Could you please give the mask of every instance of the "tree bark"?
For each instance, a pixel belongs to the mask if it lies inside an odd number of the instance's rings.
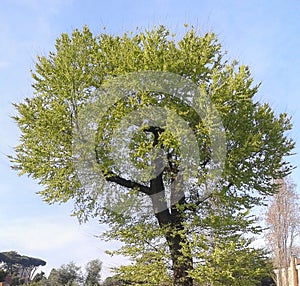
[[[150,196],[155,216],[159,224],[160,228],[164,230],[165,236],[170,252],[172,262],[173,278],[173,284],[176,286],[193,286],[193,279],[188,276],[188,272],[193,269],[193,262],[191,252],[188,246],[188,242],[184,228],[184,223],[185,219],[183,210],[179,210],[178,206],[185,204],[185,199],[184,192],[180,190],[171,189],[171,200],[176,202],[172,206],[168,206],[166,199],[163,178],[163,170],[158,176],[150,181],[150,187],[123,178],[111,172],[107,174],[106,181],[113,182],[130,189],[134,188],[143,193]],[[161,128],[150,126],[143,131],[150,132],[154,135],[153,148],[158,144],[159,133],[163,131]],[[160,170],[161,164],[162,163],[160,158],[156,158],[153,162],[155,170]],[[173,174],[178,174],[177,168],[171,166]],[[172,199],[172,195],[175,197]]]
[[[193,265],[191,253],[186,254],[186,249],[184,254],[183,251],[183,245],[187,246],[187,240],[183,225],[184,219],[182,212],[178,210],[175,206],[168,208],[165,196],[164,183],[163,185],[162,173],[158,177],[150,181],[150,193],[152,201],[153,207],[154,212],[160,226],[165,232],[165,237],[168,244],[171,256],[173,272],[173,281],[174,285],[179,286],[192,286],[193,282],[192,278],[188,277],[188,271],[193,269]],[[179,204],[184,202],[184,197],[177,203]]]

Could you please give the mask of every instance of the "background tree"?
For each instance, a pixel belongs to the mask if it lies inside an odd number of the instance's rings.
[[[100,274],[102,266],[102,262],[98,259],[90,260],[86,265],[85,269],[86,269],[85,273],[83,274],[80,267],[73,262],[61,266],[57,269],[52,269],[47,279],[42,274],[36,275],[34,279],[30,285],[35,286],[46,286],[44,285],[51,286],[95,286],[100,285]]]
[[[37,282],[47,277],[45,277],[45,272],[41,271],[41,272],[36,274],[32,280],[36,282]]]
[[[47,283],[52,286],[62,286],[60,285],[69,286],[80,286],[83,280],[83,276],[81,272],[81,267],[77,266],[74,262],[70,262],[70,263],[61,266],[60,268],[56,269],[52,269],[49,275]]]
[[[115,276],[111,276],[113,277],[107,277],[102,284],[102,286],[122,286],[127,285],[122,281],[121,281],[119,277]]]
[[[277,192],[271,200],[266,213],[266,223],[268,228],[266,235],[267,240],[272,252],[274,267],[279,270],[279,286],[284,285],[283,277],[288,282],[288,267],[293,256],[299,254],[298,246],[295,244],[297,235],[299,237],[300,225],[300,212],[299,197],[296,191],[296,186],[290,178],[287,178],[277,181]]]
[[[44,272],[42,270],[39,274],[38,272],[34,277],[33,276],[32,283],[36,283],[38,285],[45,285],[43,286],[47,285],[46,280],[47,282],[47,277],[46,277]]]
[[[7,277],[8,272],[4,271],[6,270],[0,269],[0,282],[4,282],[6,275]]]
[[[167,271],[171,271],[175,285],[192,285],[196,269],[204,265],[193,260],[194,254],[203,251],[212,232],[202,227],[205,221],[213,223],[223,209],[227,229],[237,228],[235,217],[261,203],[263,197],[274,192],[274,180],[286,176],[292,168],[283,158],[291,154],[294,144],[284,133],[292,128],[287,114],[275,115],[267,104],[261,104],[253,99],[259,87],[254,85],[248,67],[230,63],[223,58],[221,47],[214,34],[210,33],[200,36],[191,28],[179,41],[163,27],[135,34],[116,36],[104,34],[94,37],[85,26],[82,31],[75,30],[71,36],[64,34],[57,40],[54,51],[46,57],[39,57],[33,74],[35,95],[16,105],[18,113],[15,118],[21,131],[20,145],[16,147],[16,155],[11,161],[21,174],[27,173],[46,187],[39,194],[49,203],[66,201],[74,198],[76,202],[75,214],[83,221],[94,215],[111,226],[111,236],[126,242],[125,252],[137,261],[139,249],[147,254],[155,248]],[[125,97],[121,97],[111,105],[104,115],[82,128],[79,116],[86,106],[95,99],[94,91],[114,79],[126,78],[126,74],[133,72],[141,73],[145,71],[162,71],[156,79],[144,77],[142,83],[169,84],[168,72],[180,76],[181,89],[174,85],[171,93],[136,89],[133,85]],[[151,106],[164,109],[166,114],[175,114],[186,122],[186,128],[182,128],[170,117],[172,132],[163,126],[144,125],[135,127],[131,138],[124,137],[129,149],[128,158],[119,166],[112,146],[115,142],[114,137],[123,118],[136,111],[143,117]],[[95,169],[102,173],[106,184],[88,184],[94,177],[81,178],[80,170],[74,166],[74,134],[84,134],[86,126],[96,133],[93,149],[96,162]],[[187,83],[192,84],[206,93],[219,114],[203,119],[180,94]],[[213,162],[211,128],[218,128],[218,134],[226,133],[226,155],[223,171],[218,176],[218,184],[212,185],[208,183],[212,169],[220,167],[223,162]],[[192,157],[184,158],[180,152],[191,145],[183,139],[181,143],[178,137],[185,138],[182,133],[187,128],[192,131],[199,154],[199,160]],[[142,177],[135,179],[131,176],[137,170],[147,170],[154,161],[155,170],[160,170],[154,178]],[[253,233],[251,218],[244,216],[238,229],[245,234]],[[183,182],[187,174],[182,172],[180,167],[183,162],[196,166],[193,173]],[[105,104],[113,95],[104,93],[98,103]],[[164,160],[153,161],[152,154],[164,154]],[[168,194],[173,198],[179,198],[176,203],[168,205]],[[222,121],[223,126],[213,126],[217,117]],[[151,274],[146,267],[144,275],[151,280]],[[212,204],[218,212],[214,213],[208,211]],[[135,240],[134,234],[145,238],[140,241]],[[178,180],[183,183],[172,188]],[[82,146],[87,138],[82,138]],[[114,202],[115,193],[119,195]],[[161,162],[167,163],[161,168]],[[204,124],[210,121],[212,125]]]
[[[86,270],[85,278],[85,282],[84,285],[87,286],[95,286],[100,285],[100,280],[101,276],[100,274],[102,267],[102,263],[99,259],[95,259],[88,262],[85,268]]]
[[[19,254],[15,251],[10,251],[8,252],[1,252],[0,255],[0,263],[2,263],[1,268],[13,277],[14,282],[16,285],[21,284],[21,278],[24,278],[24,274],[27,277],[25,282],[29,282],[26,280],[31,280],[35,272],[39,266],[43,266],[47,264],[46,263],[45,261],[37,258],[21,255]]]

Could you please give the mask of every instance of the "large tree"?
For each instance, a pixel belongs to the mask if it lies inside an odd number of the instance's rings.
[[[126,242],[124,252],[140,262],[149,283],[172,278],[175,285],[192,285],[193,280],[202,280],[204,267],[210,267],[212,261],[206,258],[208,253],[216,256],[223,248],[228,233],[231,238],[230,247],[224,247],[231,256],[234,247],[251,258],[251,250],[245,240],[244,234],[258,231],[248,213],[252,207],[260,204],[265,196],[273,193],[274,180],[281,178],[290,172],[291,166],[283,159],[290,155],[295,143],[284,135],[292,127],[287,114],[275,115],[268,105],[257,102],[254,98],[259,86],[254,85],[248,67],[229,62],[225,59],[220,45],[213,32],[200,36],[192,28],[180,39],[161,26],[150,31],[126,34],[119,36],[104,34],[94,37],[86,26],[82,31],[76,30],[70,35],[64,34],[57,40],[54,51],[45,56],[38,56],[35,70],[32,72],[34,95],[15,105],[18,113],[15,118],[21,131],[20,143],[16,148],[16,154],[12,159],[14,166],[22,174],[27,173],[45,187],[40,194],[47,203],[75,201],[75,212],[82,222],[92,215],[111,226],[111,236]],[[239,281],[240,273],[231,273],[228,266],[226,271],[218,271],[219,275],[234,281]],[[223,251],[223,263],[229,265],[234,262],[227,260]],[[220,276],[215,285],[224,285]],[[214,267],[221,261],[218,256],[213,263]],[[243,270],[247,269],[247,261],[243,261]],[[136,283],[146,283],[135,278]]]

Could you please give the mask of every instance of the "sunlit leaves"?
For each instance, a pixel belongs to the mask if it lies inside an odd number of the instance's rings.
[[[267,104],[262,104],[254,99],[260,85],[255,86],[248,67],[225,59],[220,44],[213,33],[201,35],[194,29],[190,29],[180,40],[162,25],[151,30],[129,33],[119,36],[104,34],[93,36],[87,27],[75,31],[70,35],[64,34],[56,41],[55,49],[46,56],[39,56],[32,72],[34,95],[15,105],[17,112],[15,119],[21,131],[20,143],[15,149],[16,155],[11,158],[15,168],[22,174],[28,174],[39,181],[44,188],[40,193],[46,202],[65,202],[70,199],[75,199],[76,215],[83,221],[91,215],[112,226],[108,238],[121,240],[125,245],[119,252],[131,257],[136,264],[118,269],[125,279],[132,272],[136,283],[145,282],[142,277],[149,274],[148,283],[167,282],[171,271],[169,258],[170,252],[165,237],[182,238],[180,261],[192,254],[206,263],[198,263],[191,272],[195,280],[203,282],[205,275],[217,285],[238,285],[238,277],[254,276],[254,280],[263,273],[259,259],[260,252],[248,247],[248,241],[235,234],[260,232],[253,226],[254,220],[245,212],[262,203],[261,197],[274,192],[274,180],[286,176],[293,167],[284,159],[292,153],[294,142],[285,135],[292,128],[289,117],[285,114],[276,115]],[[125,96],[114,99],[122,91],[118,85],[108,90],[110,81],[132,72],[154,71],[169,72],[190,80],[209,100],[201,96],[194,101],[189,102],[182,96],[175,96],[185,91],[184,86],[172,86],[171,92],[159,92],[154,90],[128,89]],[[109,189],[103,184],[93,186],[93,176],[84,178],[94,187],[95,192],[90,192],[79,178],[79,172],[74,166],[74,132],[79,133],[85,130],[80,125],[79,113],[87,117],[96,113],[95,124],[90,129],[95,131],[93,144],[93,171],[104,174],[104,178],[111,184]],[[144,175],[154,160],[163,176],[165,196],[172,196],[172,184],[182,165],[188,170],[179,174],[188,177],[180,186],[181,204],[168,204],[168,212],[175,217],[170,224],[160,228],[151,209],[151,200],[146,195],[151,177]],[[213,162],[225,166],[218,175],[218,184],[210,184],[210,170],[215,167],[211,162],[213,154],[211,130],[215,130],[214,136],[225,132],[226,138],[226,151],[215,146],[215,153],[226,162]],[[107,108],[101,116],[95,112],[98,106],[91,104],[98,94],[102,95],[100,105]],[[103,208],[103,202],[116,206],[122,214]],[[149,124],[149,114],[153,123],[162,118],[163,125]],[[237,261],[225,259],[236,251]],[[91,108],[90,114],[81,113],[89,103]],[[215,244],[211,245],[208,239],[214,233]],[[216,118],[221,120],[222,126],[215,125]],[[126,180],[127,187],[117,183]],[[189,93],[185,98],[192,98],[195,94]],[[190,154],[184,159],[181,153]],[[101,192],[108,196],[99,198]],[[195,140],[195,147],[188,138]],[[243,263],[249,267],[237,267]],[[171,232],[170,226],[176,226]],[[153,113],[153,106],[158,113]]]

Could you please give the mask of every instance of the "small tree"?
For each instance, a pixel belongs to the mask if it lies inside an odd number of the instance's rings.
[[[55,279],[51,279],[51,281],[46,277],[44,272],[41,271],[40,273],[36,274],[32,280],[28,285],[29,286],[62,286],[58,284],[57,284],[55,280]],[[50,274],[51,274],[52,278],[53,278],[53,269]],[[52,281],[53,283],[50,282]]]
[[[60,268],[56,269],[52,269],[49,275],[47,283],[52,286],[52,285],[59,286],[63,285],[66,286],[79,286],[83,279],[81,271],[81,268],[74,263],[75,262],[71,262],[69,263],[60,267]]]
[[[47,279],[44,272],[42,270],[41,272],[36,274],[32,280],[32,282],[38,282],[45,281]]]
[[[124,286],[127,284],[123,281],[121,281],[121,279],[117,276],[113,276],[111,277],[107,277],[101,285],[102,286]]]
[[[100,281],[101,275],[100,273],[102,268],[102,263],[99,259],[96,259],[89,261],[86,266],[85,282],[84,285],[87,286],[96,286],[100,285]]]
[[[290,178],[286,178],[277,182],[277,192],[272,199],[266,213],[266,223],[268,227],[266,237],[269,245],[272,251],[274,266],[279,272],[279,286],[286,285],[283,281],[283,276],[287,282],[288,280],[288,267],[289,267],[291,258],[295,255],[299,254],[295,241],[296,237],[299,236],[300,226],[300,210],[299,197],[296,191],[296,186]],[[282,275],[284,271],[285,275]]]

